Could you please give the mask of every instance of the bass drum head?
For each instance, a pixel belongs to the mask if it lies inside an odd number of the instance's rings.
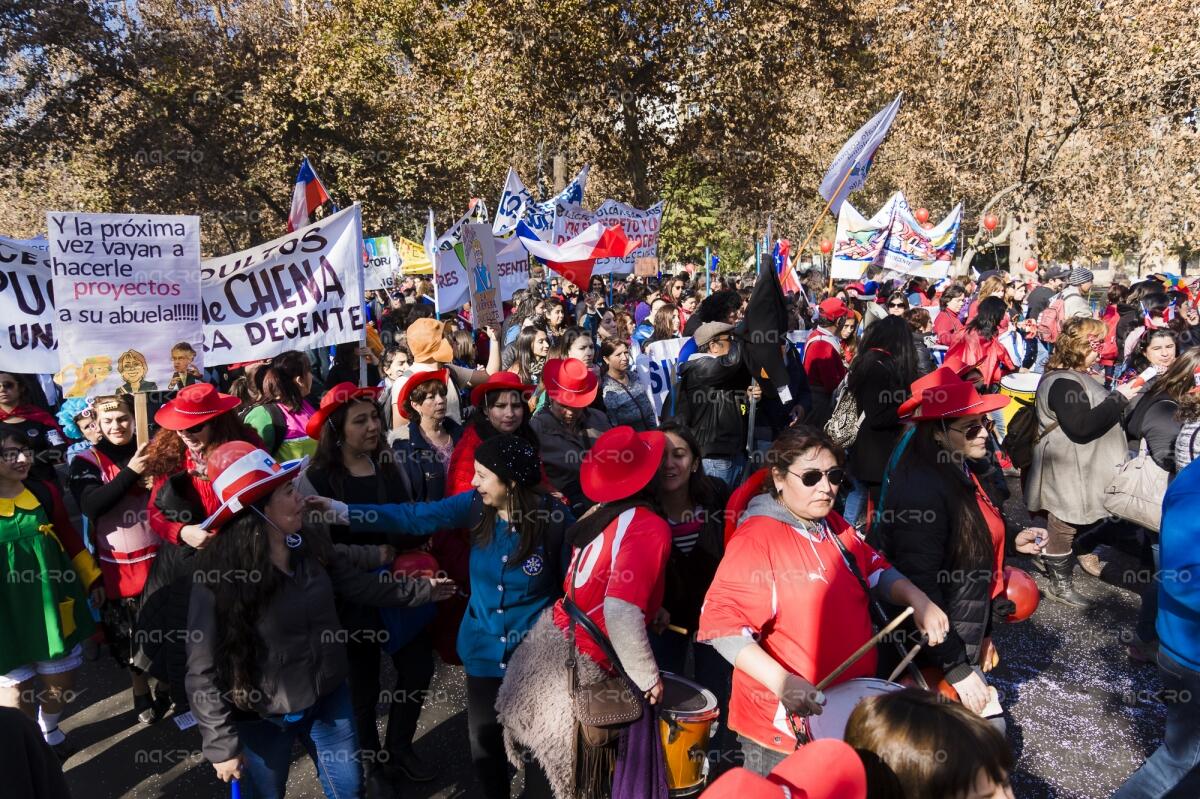
[[[695,682],[668,672],[662,672],[663,686],[663,695],[660,706],[663,711],[682,716],[700,715],[717,709],[717,701],[714,694]]]
[[[850,715],[859,702],[865,698],[901,690],[903,685],[876,678],[855,678],[823,690],[826,700],[823,711],[820,715],[806,717],[804,723],[810,740],[829,738],[843,740]]]

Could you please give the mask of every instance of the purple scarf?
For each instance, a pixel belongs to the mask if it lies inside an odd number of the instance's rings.
[[[657,708],[643,700],[643,712],[640,718],[621,731],[619,739],[617,760],[614,772],[611,799],[667,799],[669,795],[664,752],[659,731]]]

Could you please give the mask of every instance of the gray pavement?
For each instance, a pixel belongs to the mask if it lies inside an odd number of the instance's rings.
[[[1134,626],[1138,604],[1136,594],[1080,574],[1079,590],[1096,602],[1090,610],[1080,612],[1045,600],[1029,621],[999,627],[994,637],[1002,659],[993,676],[1008,714],[1008,734],[1018,763],[1012,780],[1017,798],[1096,799],[1109,796],[1161,741],[1165,715],[1156,693],[1161,687],[1155,667],[1131,662],[1124,649]],[[86,664],[77,677],[78,698],[62,726],[83,749],[66,764],[67,779],[76,797],[91,799],[211,798],[229,795],[200,754],[197,730],[180,731],[168,719],[151,726],[139,725],[133,715],[127,679],[105,655]],[[400,797],[479,797],[469,765],[465,710],[465,688],[460,669],[440,667],[420,722],[416,750],[439,769],[433,783],[401,785]],[[319,799],[322,795],[307,755],[296,751],[287,795],[293,799]],[[1028,569],[1043,586],[1043,577]]]

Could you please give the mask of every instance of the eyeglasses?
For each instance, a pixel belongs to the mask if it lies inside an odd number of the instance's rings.
[[[815,486],[821,481],[822,477],[827,478],[831,486],[837,487],[841,485],[845,478],[845,470],[839,467],[836,467],[825,471],[815,469],[807,470],[798,473],[788,469],[789,473],[799,478],[804,486],[809,487]]]
[[[191,427],[186,428],[184,431],[190,435],[195,435],[202,432],[212,423],[213,419],[207,419],[204,421]]]
[[[995,425],[990,418],[972,424],[964,429],[948,426],[947,429],[952,430],[961,434],[968,440],[978,437],[984,430],[991,431]]]
[[[8,448],[0,449],[0,460],[9,464],[16,464],[23,456],[26,461],[32,461],[34,454],[32,449],[25,447],[19,448]]]

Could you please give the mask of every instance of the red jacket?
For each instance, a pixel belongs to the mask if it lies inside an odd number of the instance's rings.
[[[979,368],[985,386],[995,385],[1006,374],[1017,370],[1007,351],[997,339],[983,340],[976,330],[964,328],[956,337],[946,354],[943,364],[960,374],[968,368]]]

